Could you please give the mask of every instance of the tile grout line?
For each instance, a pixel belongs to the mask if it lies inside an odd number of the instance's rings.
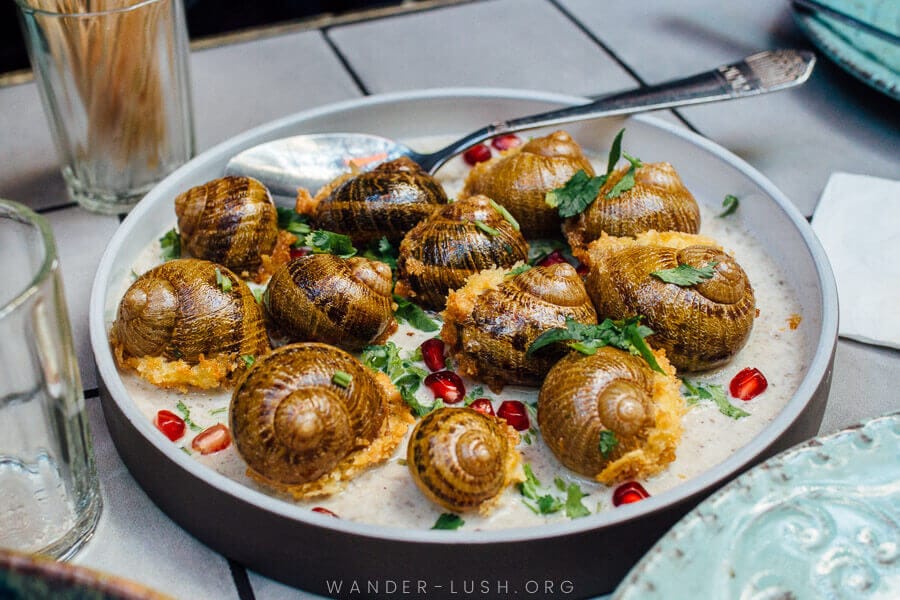
[[[353,69],[345,55],[339,49],[336,44],[331,38],[329,34],[331,27],[323,27],[321,31],[323,38],[334,53],[336,57],[350,76],[361,93],[365,96],[370,96],[371,93],[362,80],[358,73]]]
[[[637,81],[640,87],[647,87],[648,85],[644,79],[628,64],[617,54],[613,51],[589,29],[583,24],[571,13],[556,0],[546,0],[552,5],[571,22],[606,53],[621,67],[632,77]],[[698,129],[683,116],[679,110],[675,109],[668,109],[690,130],[699,135],[703,135]]]
[[[234,583],[238,593],[239,600],[256,600],[248,575],[246,568],[242,565],[227,557],[226,558]]]

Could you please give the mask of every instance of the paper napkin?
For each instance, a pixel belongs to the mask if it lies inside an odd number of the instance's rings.
[[[812,227],[819,238],[832,265],[838,289],[840,308],[840,335],[867,343],[900,348],[900,181],[845,173],[835,173],[831,175],[813,216]]]

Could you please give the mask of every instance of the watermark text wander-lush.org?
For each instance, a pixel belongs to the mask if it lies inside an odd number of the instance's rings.
[[[430,594],[434,595],[451,596],[455,595],[461,598],[482,597],[486,598],[505,597],[551,596],[556,597],[575,594],[575,584],[569,580],[544,580],[530,579],[518,582],[502,579],[495,580],[459,578],[438,582],[419,579],[331,579],[325,580],[325,589],[330,596],[341,598],[354,597],[365,598],[406,596],[412,598],[426,597]]]

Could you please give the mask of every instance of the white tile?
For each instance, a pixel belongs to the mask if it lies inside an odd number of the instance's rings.
[[[73,559],[75,563],[130,579],[177,598],[198,598],[237,599],[238,594],[226,559],[201,543],[181,528],[160,511],[133,479],[119,457],[107,430],[99,399],[87,400],[96,461],[102,489],[103,509],[95,534]]]
[[[119,225],[118,217],[94,214],[77,206],[44,214],[54,231],[74,342],[84,389],[97,388],[93,354],[90,347],[88,325],[88,311],[91,287],[98,264],[108,242]]]
[[[841,170],[894,178],[900,171],[897,149],[896,103],[850,78],[821,55],[812,79],[801,88],[757,98],[683,109],[682,114],[702,133],[752,163],[788,195],[805,215],[810,216],[831,172]],[[717,0],[689,0],[677,3],[666,0],[648,0],[639,4],[624,0],[611,0],[602,4],[592,0],[560,0],[563,5],[648,83],[706,70],[763,49],[811,47],[792,22],[788,3],[781,0],[742,0],[728,3]]]

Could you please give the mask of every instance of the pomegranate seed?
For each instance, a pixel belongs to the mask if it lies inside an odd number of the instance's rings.
[[[229,447],[231,443],[231,436],[227,427],[223,424],[217,424],[206,429],[200,433],[192,440],[191,447],[202,454],[205,455],[221,451]]]
[[[486,398],[477,399],[469,405],[469,408],[490,416],[496,416],[493,406],[490,399]]]
[[[576,268],[576,270],[577,274],[583,277],[587,275],[588,275],[590,269],[587,265],[583,264],[580,263]]]
[[[502,402],[497,411],[497,416],[507,421],[512,427],[518,431],[523,431],[529,429],[530,423],[526,407],[522,402],[514,400],[508,400]]]
[[[465,395],[465,387],[461,378],[455,372],[445,370],[432,373],[425,378],[424,382],[431,390],[435,397],[440,399],[449,404],[454,404],[463,400]]]
[[[483,144],[479,144],[471,148],[464,153],[463,157],[466,163],[473,166],[478,163],[488,161],[492,155],[489,147]]]
[[[615,489],[612,500],[615,507],[624,504],[630,504],[648,498],[650,495],[642,485],[635,481],[629,481],[622,484]]]
[[[516,134],[505,134],[492,139],[491,144],[496,150],[504,151],[521,145],[522,141]]]
[[[155,423],[158,429],[168,438],[172,441],[176,441],[184,435],[185,429],[185,421],[179,416],[167,410],[160,410],[157,414]]]
[[[559,249],[553,251],[538,262],[538,266],[549,266],[555,264],[566,263],[567,261]]]
[[[312,511],[317,513],[330,516],[336,518],[340,518],[337,514],[330,510],[326,508],[317,506],[312,508]]]
[[[291,260],[305,256],[310,252],[307,248],[303,248],[291,247],[290,250],[290,256]]]
[[[446,365],[444,354],[445,344],[440,338],[432,338],[424,342],[420,347],[422,353],[423,361],[431,372],[444,370]]]
[[[750,400],[762,393],[767,389],[768,383],[764,375],[758,369],[749,367],[738,372],[730,382],[730,392],[733,397],[746,401]]]

